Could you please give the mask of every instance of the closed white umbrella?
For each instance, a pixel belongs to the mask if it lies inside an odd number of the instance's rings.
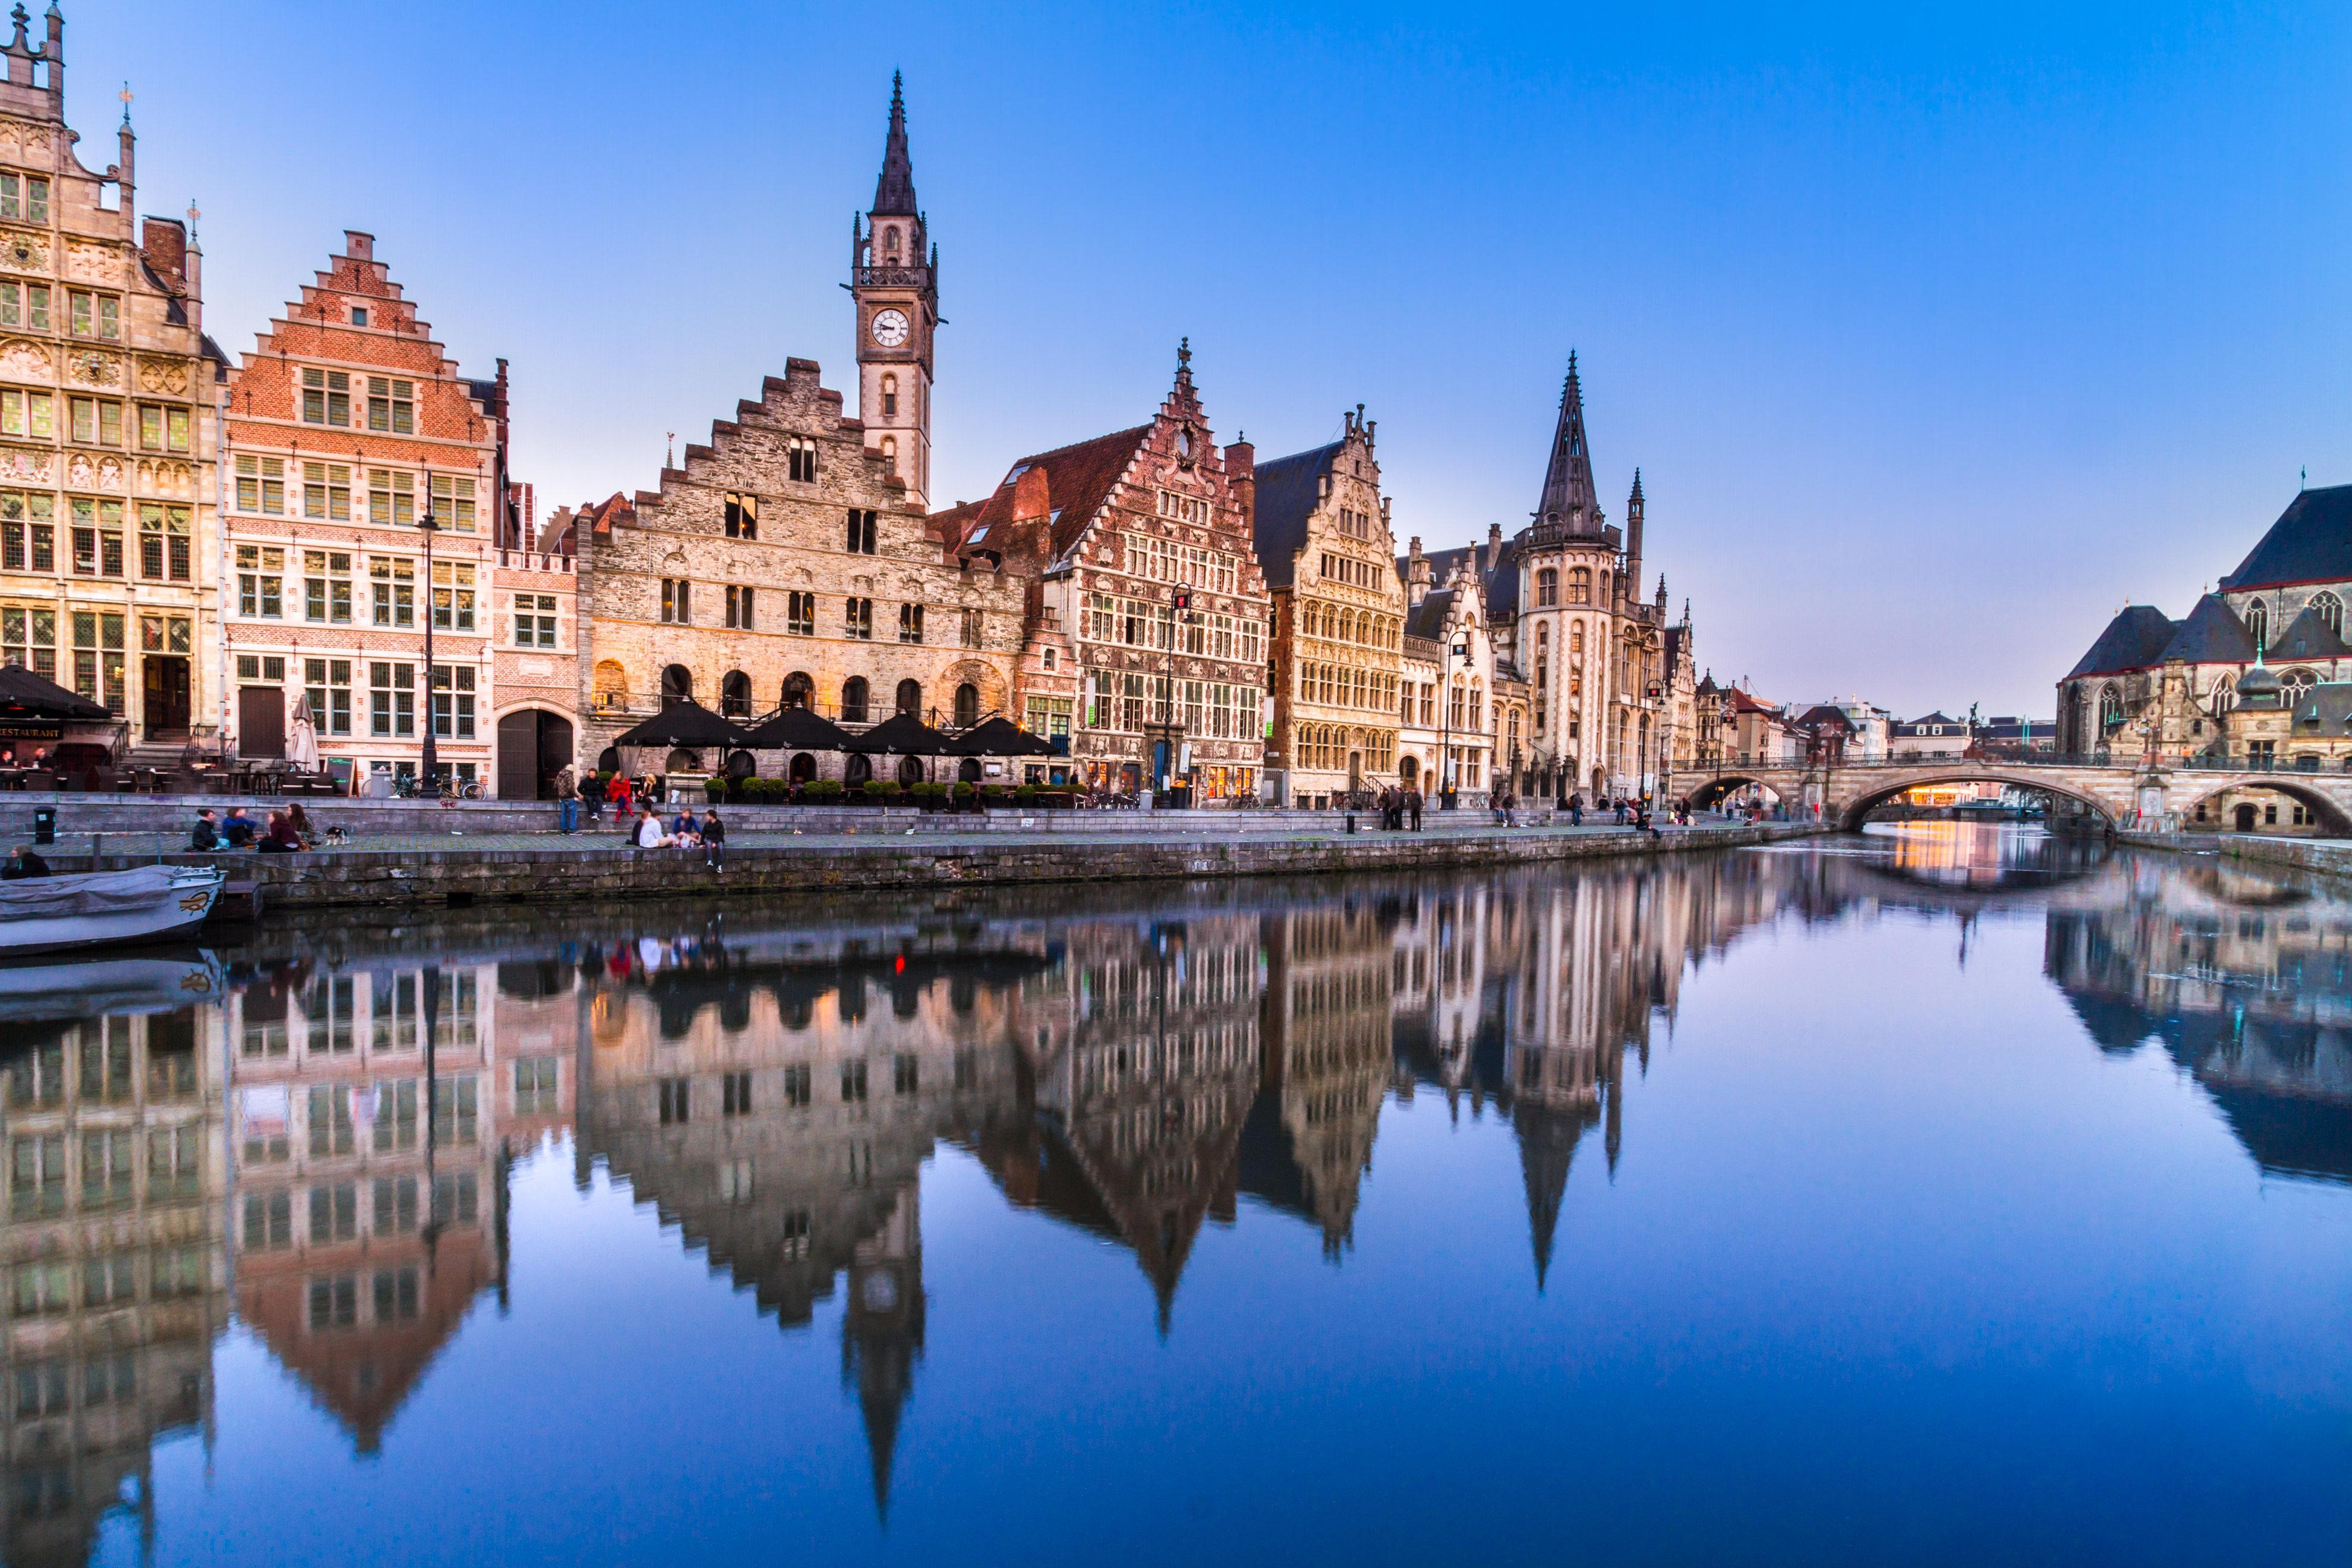
[[[289,761],[306,773],[316,773],[320,769],[321,756],[313,718],[308,700],[307,691],[297,695],[292,713],[288,755]]]

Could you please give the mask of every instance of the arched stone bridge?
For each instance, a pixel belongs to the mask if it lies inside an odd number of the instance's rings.
[[[2198,805],[2208,804],[2210,826],[2229,828],[2210,802],[2231,791],[2271,791],[2308,807],[2323,833],[2352,836],[2352,773],[2180,767],[2137,763],[2029,763],[1945,758],[1936,761],[1842,765],[1680,764],[1670,773],[1664,798],[1705,806],[1746,785],[1758,784],[1807,814],[1818,803],[1822,820],[1850,831],[1859,828],[1867,812],[1912,788],[1933,784],[1990,783],[2052,795],[2084,805],[2112,825],[2159,831],[2194,826]]]

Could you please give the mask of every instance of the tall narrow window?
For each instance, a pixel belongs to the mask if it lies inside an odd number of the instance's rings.
[[[806,437],[793,437],[787,443],[788,478],[793,482],[814,482],[818,476],[818,449],[814,441]]]
[[[690,584],[686,579],[661,579],[661,621],[667,624],[690,624]]]
[[[756,540],[758,533],[758,499],[755,495],[730,491],[726,494],[724,503],[724,525],[726,537],[732,539]]]
[[[725,587],[725,626],[732,629],[755,629],[755,591],[752,587],[730,584]]]
[[[924,608],[921,605],[908,604],[901,606],[899,620],[898,641],[908,644],[921,644],[924,639]]]
[[[846,513],[846,547],[848,553],[877,554],[877,511],[853,509]]]
[[[814,593],[793,591],[787,594],[787,632],[792,635],[814,636],[815,632],[816,601]]]

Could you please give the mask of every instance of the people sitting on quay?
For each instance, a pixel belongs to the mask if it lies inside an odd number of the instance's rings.
[[[5,866],[0,866],[0,879],[24,879],[47,877],[52,874],[48,864],[28,846],[20,844],[15,847]]]
[[[690,808],[683,806],[668,826],[668,843],[682,848],[693,848],[701,843],[701,836],[698,821]]]
[[[204,808],[198,812],[197,818],[191,830],[188,847],[193,852],[215,852],[223,847],[219,826],[212,808]]]
[[[632,787],[626,776],[616,771],[606,783],[604,799],[613,807],[615,820],[625,831],[631,831],[630,814],[633,804]]]
[[[255,847],[261,853],[294,853],[305,847],[287,811],[274,809],[269,815],[266,832]]]
[[[705,850],[707,867],[715,874],[723,876],[725,869],[725,826],[714,804],[706,813],[699,826],[698,838]]]
[[[242,806],[232,806],[222,826],[221,834],[226,847],[233,849],[250,848],[257,836],[257,825],[246,813]]]
[[[633,842],[636,849],[642,851],[667,847],[672,841],[664,830],[661,822],[649,806],[640,806],[633,831]]]
[[[298,837],[299,847],[306,849],[315,848],[320,837],[316,826],[299,801],[290,802],[284,811],[285,817]]]

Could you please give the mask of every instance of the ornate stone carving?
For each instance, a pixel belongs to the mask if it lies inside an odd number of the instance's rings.
[[[49,267],[49,249],[47,238],[40,234],[15,231],[0,231],[0,266],[14,270],[47,273]]]
[[[90,350],[70,353],[67,363],[67,378],[70,383],[96,387],[115,387],[123,384],[124,367],[121,358]]]
[[[12,450],[0,454],[0,478],[49,483],[51,479],[55,454],[42,451]]]
[[[108,457],[100,460],[98,468],[97,482],[100,489],[121,490],[124,488],[125,474],[123,461],[112,457]]]
[[[74,239],[67,241],[65,270],[68,277],[84,280],[111,282],[118,280],[120,274],[119,258],[112,247],[87,240]]]
[[[142,360],[138,367],[141,386],[147,392],[176,395],[185,394],[189,384],[189,373],[184,362]]]
[[[72,456],[68,463],[67,473],[67,484],[81,489],[94,488],[94,470],[92,463],[87,455],[77,453]]]
[[[48,350],[37,343],[23,340],[14,340],[0,349],[0,369],[14,377],[47,379],[54,368]]]

